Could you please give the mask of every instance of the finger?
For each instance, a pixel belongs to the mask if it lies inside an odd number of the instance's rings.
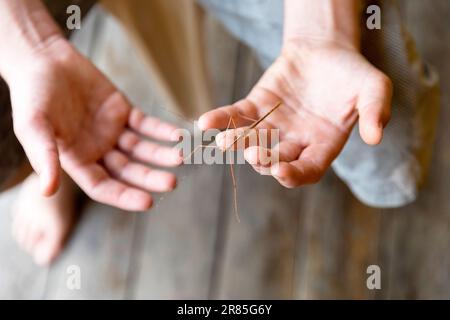
[[[117,207],[124,210],[135,211],[144,211],[150,208],[153,202],[152,198],[148,193],[133,187],[131,187],[117,180],[112,178],[102,166],[96,163],[92,163],[79,166],[72,166],[64,167],[64,169],[88,196],[94,200],[102,203]]]
[[[244,99],[239,101],[232,105],[221,107],[203,114],[198,120],[198,124],[201,130],[205,130],[213,128],[222,129],[226,128],[230,121],[231,116],[234,122],[237,127],[247,126],[249,125],[258,119],[258,113],[255,105],[248,100]]]
[[[114,150],[107,153],[104,158],[104,162],[107,169],[117,178],[127,183],[146,190],[154,192],[165,192],[173,190],[176,186],[176,178],[174,174],[164,171],[151,169],[143,165],[132,162],[121,152]]]
[[[140,161],[166,167],[173,167],[179,165],[184,161],[178,149],[163,146],[141,139],[137,134],[127,129],[119,138],[118,144],[119,148],[125,152],[126,154],[135,159]]]
[[[298,158],[300,153],[302,149],[300,145],[296,143],[289,141],[283,141],[278,143],[274,148],[270,149],[259,146],[253,146],[245,149],[244,156],[247,162],[252,165],[255,171],[263,175],[271,175],[271,167],[281,161],[284,162],[289,162],[293,161]]]
[[[269,167],[279,162],[290,162],[295,160],[299,157],[302,147],[298,144],[294,142],[288,141],[282,141],[273,148],[272,149],[266,148],[259,146],[253,146],[245,149],[244,155],[247,162],[254,165],[265,167]]]
[[[244,153],[244,157],[247,162],[252,166],[255,171],[262,175],[271,175],[270,169],[271,165],[275,162],[273,162],[271,150],[263,147],[257,146],[252,146],[245,149]]]
[[[359,125],[360,135],[364,142],[370,145],[375,145],[380,143],[382,139],[384,126],[386,125],[390,118],[392,91],[392,84],[389,78],[383,75],[380,75],[377,81],[373,81],[365,87],[360,96],[357,103],[357,107],[359,112]]]
[[[222,132],[217,135],[215,139],[217,144],[221,149],[226,150],[230,149],[233,150],[238,150],[250,147],[251,146],[255,146],[270,147],[272,144],[272,130],[268,128],[263,128],[264,124],[261,124],[262,128],[257,128],[251,129],[247,127],[243,127],[235,129],[230,129]]]
[[[258,165],[251,165],[253,169],[254,170],[259,174],[264,176],[268,176],[272,175],[271,172],[270,167],[266,167]]]
[[[327,145],[314,145],[306,148],[302,151],[298,159],[290,162],[283,161],[276,164],[271,167],[271,173],[284,187],[291,188],[301,186],[301,185],[317,183],[331,164],[336,155]]]
[[[49,196],[55,193],[58,189],[60,166],[58,151],[52,126],[44,116],[34,116],[34,117],[14,121],[14,130],[34,170],[39,175],[41,193],[45,196]]]
[[[317,183],[322,176],[322,172],[312,161],[308,160],[297,160],[289,163],[287,162],[281,162],[275,165],[271,169],[271,173],[278,182],[287,188],[291,188],[298,187],[302,185]]]
[[[159,119],[147,116],[140,110],[134,107],[130,114],[129,119],[129,127],[139,133],[147,137],[163,141],[177,141],[174,132],[178,129],[171,124],[164,122]]]
[[[273,164],[272,159],[272,153],[270,149],[258,146],[252,146],[247,148],[246,148],[244,152],[244,157],[247,162],[253,166],[257,166],[259,170],[260,168],[258,167],[269,167]]]
[[[272,157],[278,157],[279,161],[284,162],[290,162],[295,160],[299,158],[300,154],[304,148],[303,146],[296,142],[287,140],[284,140],[277,144],[272,150]]]
[[[242,127],[237,129],[230,129],[222,132],[217,135],[215,139],[217,146],[223,150],[231,149],[233,150],[246,148],[250,146],[258,145],[257,138],[257,129],[250,129],[246,127]]]

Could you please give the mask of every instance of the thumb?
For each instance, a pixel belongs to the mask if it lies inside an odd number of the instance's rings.
[[[14,131],[26,154],[34,170],[39,176],[41,192],[44,196],[49,196],[53,194],[57,191],[59,182],[60,165],[56,141],[53,129],[48,119],[44,116],[38,115],[33,116],[14,122]]]
[[[383,129],[390,119],[392,94],[392,83],[390,79],[382,73],[376,81],[372,80],[371,83],[365,85],[358,99],[357,106],[359,117],[359,127],[360,135],[364,142],[369,145],[376,145],[381,142],[383,134]]]

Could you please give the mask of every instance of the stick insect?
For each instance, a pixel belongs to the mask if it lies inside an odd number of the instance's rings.
[[[231,144],[223,149],[217,146],[212,146],[211,143],[207,145],[200,145],[194,148],[194,149],[188,156],[184,157],[183,161],[191,157],[198,150],[202,148],[212,148],[221,150],[222,152],[226,152],[232,148],[236,143],[242,139],[244,139],[248,136],[252,129],[254,129],[271,114],[275,111],[283,104],[280,100],[276,105],[271,108],[268,112],[258,119],[252,119],[246,116],[240,115],[242,117],[253,122],[244,132],[237,136]],[[238,209],[237,188],[236,177],[235,177],[233,161],[230,159],[230,172],[232,180],[233,192],[233,203],[234,213],[237,221],[240,223],[240,218]],[[227,127],[225,131],[230,129],[231,125],[233,126],[233,129],[237,129],[236,123],[231,115],[230,116]]]

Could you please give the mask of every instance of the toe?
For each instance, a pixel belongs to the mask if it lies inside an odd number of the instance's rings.
[[[35,227],[31,226],[30,225],[29,232],[26,242],[26,249],[28,253],[32,254],[37,243],[39,243],[39,242],[43,236],[43,232]]]
[[[46,266],[50,264],[58,256],[62,249],[63,242],[62,235],[55,233],[49,233],[40,238],[39,242],[37,242],[34,248],[33,252],[33,256],[35,263],[41,266]]]
[[[17,224],[15,228],[15,238],[18,244],[21,249],[25,250],[25,245],[28,232],[27,224],[23,223],[19,223],[21,224]]]

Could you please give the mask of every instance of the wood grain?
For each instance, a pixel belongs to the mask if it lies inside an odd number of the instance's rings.
[[[441,78],[442,106],[435,151],[429,176],[417,202],[401,209],[382,210],[366,207],[353,197],[345,185],[330,171],[318,185],[287,191],[269,177],[261,177],[247,166],[236,166],[241,224],[234,219],[231,182],[227,166],[190,166],[178,170],[181,178],[177,191],[158,201],[153,211],[138,215],[91,203],[86,209],[66,251],[51,269],[36,267],[28,256],[18,250],[10,235],[10,208],[16,190],[1,195],[0,203],[0,298],[68,298],[73,299],[96,298],[301,298],[350,298],[361,299],[450,298],[450,200],[448,189],[450,179],[449,112],[450,98],[450,33],[445,23],[450,15],[450,3],[446,0],[434,0],[432,4],[419,0],[402,0],[402,10],[423,56],[438,68]],[[118,26],[107,18],[97,18],[79,45],[130,97],[133,102],[156,114],[169,118],[174,114],[164,113],[163,103],[152,90],[152,80],[141,67],[139,55],[131,49]],[[252,53],[232,38],[213,20],[208,20],[208,58],[217,105],[227,104],[246,95],[261,73]],[[366,286],[366,268],[373,263],[381,267],[382,290],[368,290]],[[71,291],[66,287],[67,269],[71,265],[80,265],[82,277],[82,291]],[[175,121],[186,123],[186,119],[174,117]]]
[[[238,205],[240,216],[240,224],[235,217],[233,207],[233,196],[231,180],[229,177],[224,189],[225,198],[223,212],[224,227],[227,231],[223,238],[222,253],[217,257],[222,264],[214,276],[216,282],[212,292],[212,298],[288,298],[292,296],[292,287],[299,213],[301,201],[300,194],[301,190],[289,190],[282,188],[272,177],[263,177],[253,171],[249,165],[235,165],[238,194]],[[235,82],[234,102],[246,96],[261,74],[261,71],[253,54],[245,47],[241,46]]]
[[[139,217],[139,232],[136,250],[140,252],[133,261],[134,271],[131,293],[133,298],[154,298],[161,299],[170,298],[203,299],[208,298],[213,274],[216,267],[216,250],[223,227],[219,215],[221,208],[223,193],[223,180],[225,167],[220,165],[207,165],[201,166],[189,165],[178,170],[179,184],[176,191],[166,196],[148,216]],[[207,19],[205,23],[207,27],[208,58],[216,105],[230,103],[233,91],[234,69],[237,46],[236,41],[231,38],[215,20]],[[154,111],[160,116],[167,117],[160,109]]]

